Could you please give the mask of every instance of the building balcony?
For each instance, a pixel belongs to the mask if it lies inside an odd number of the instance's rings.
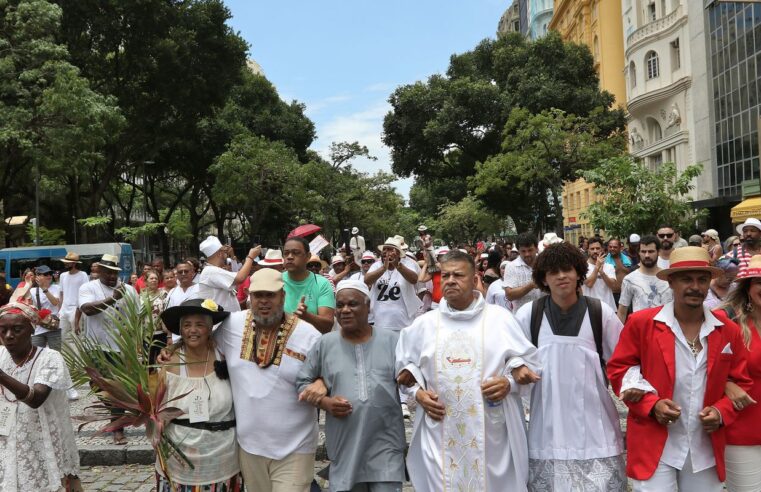
[[[681,4],[677,8],[667,15],[643,26],[632,32],[627,38],[627,47],[630,47],[640,41],[648,37],[662,32],[667,30],[677,23],[677,22],[682,16],[683,9]]]

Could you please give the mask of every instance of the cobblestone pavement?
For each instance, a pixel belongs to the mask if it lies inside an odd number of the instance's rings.
[[[151,492],[155,490],[155,481],[153,467],[142,465],[83,467],[80,474],[84,490],[88,492]],[[328,462],[316,462],[315,473],[326,466]],[[318,478],[319,485],[327,491],[327,482]],[[404,492],[412,492],[413,488],[407,483],[404,488]]]

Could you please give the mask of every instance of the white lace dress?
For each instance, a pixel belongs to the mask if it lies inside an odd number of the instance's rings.
[[[44,404],[35,410],[20,401],[17,406],[16,424],[9,436],[0,436],[0,491],[32,490],[36,492],[60,491],[62,478],[67,475],[79,475],[79,460],[66,392],[72,383],[61,353],[50,349],[38,349],[38,355],[22,367],[17,368],[6,348],[0,345],[0,369],[22,382],[29,380],[29,384],[42,384],[52,389]],[[14,400],[15,396],[5,388],[4,395],[7,400]]]

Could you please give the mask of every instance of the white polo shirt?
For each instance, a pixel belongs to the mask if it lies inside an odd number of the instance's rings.
[[[103,349],[118,352],[119,348],[114,342],[111,333],[114,328],[110,317],[114,315],[114,311],[123,309],[128,299],[133,299],[139,306],[141,302],[139,296],[134,288],[128,284],[119,284],[124,286],[125,292],[124,296],[107,309],[95,315],[85,316],[87,329],[86,336],[94,339],[99,342]],[[79,307],[89,303],[101,301],[113,296],[114,288],[108,286],[104,284],[98,279],[87,282],[81,286],[79,292]]]

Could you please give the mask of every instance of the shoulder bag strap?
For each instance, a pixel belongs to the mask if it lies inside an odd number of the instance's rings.
[[[544,308],[547,296],[543,296],[534,301],[532,305],[530,325],[531,335],[531,341],[534,346],[538,348],[538,337],[543,317]]]

